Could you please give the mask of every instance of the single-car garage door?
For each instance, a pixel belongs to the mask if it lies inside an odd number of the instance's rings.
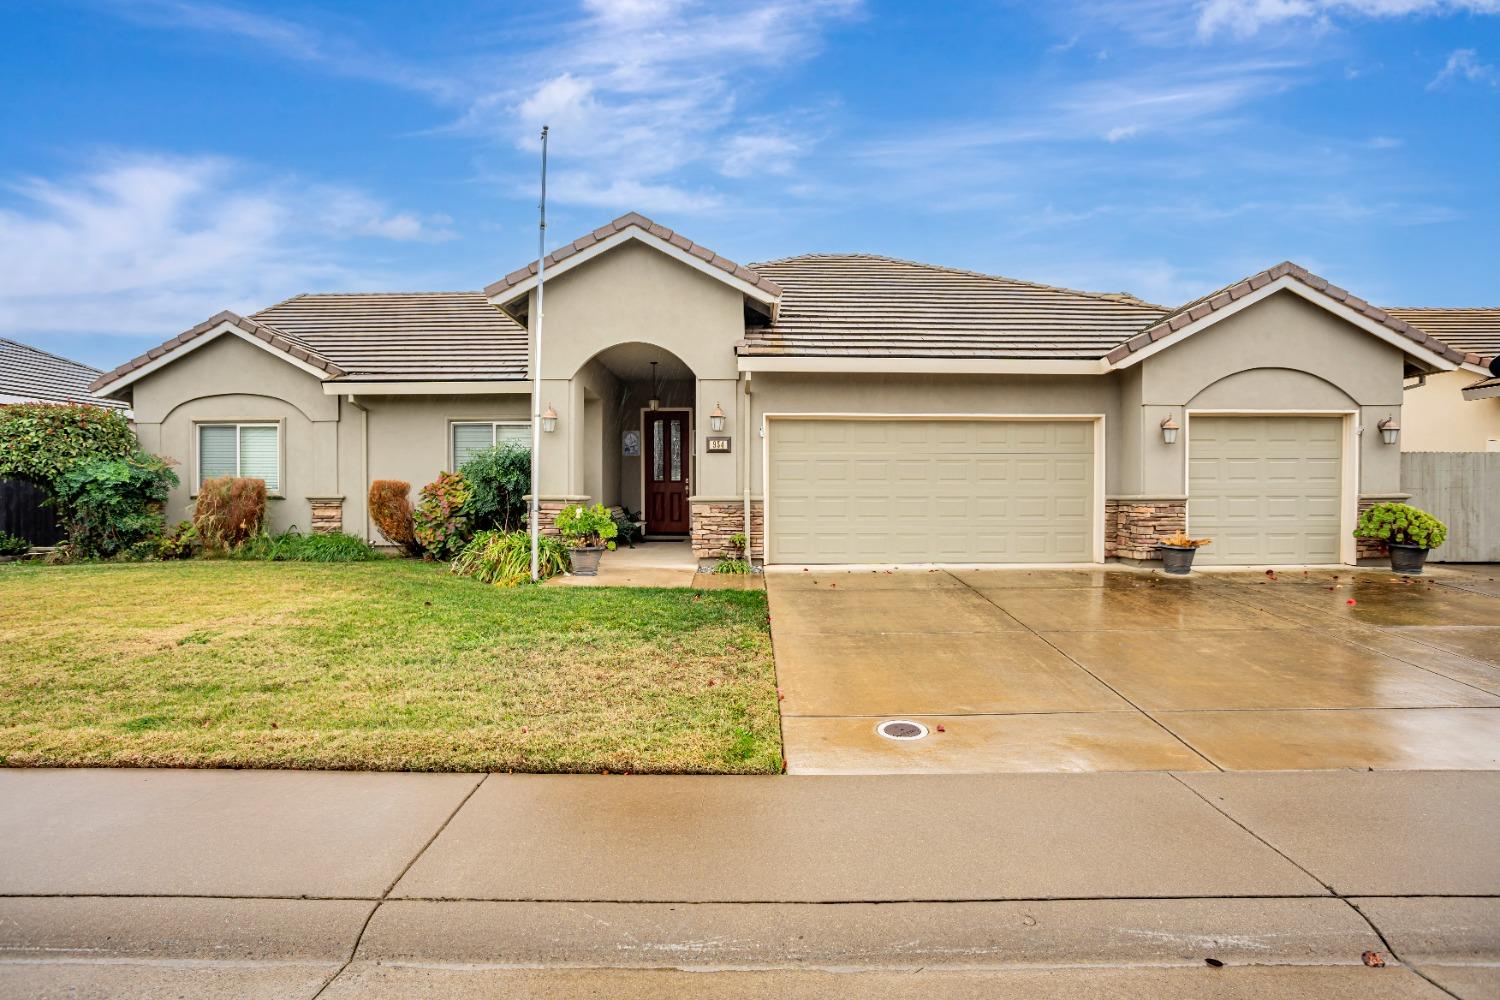
[[[1094,424],[1093,420],[857,419],[772,418],[769,422],[769,561],[781,563],[1064,562],[1094,561]]]
[[[1214,539],[1211,545],[1201,549],[1195,559],[1204,564],[1327,564],[1340,562],[1341,539],[1342,419],[1337,417],[1191,417],[1188,429],[1189,463],[1188,517],[1190,534]]]

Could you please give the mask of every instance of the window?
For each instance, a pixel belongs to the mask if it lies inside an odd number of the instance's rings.
[[[234,476],[263,479],[268,492],[280,491],[279,466],[279,424],[200,424],[198,430],[198,482],[200,486],[205,480],[226,476]]]
[[[477,453],[500,444],[513,443],[529,449],[531,445],[531,428],[529,422],[455,422],[452,426],[452,469],[456,470]]]

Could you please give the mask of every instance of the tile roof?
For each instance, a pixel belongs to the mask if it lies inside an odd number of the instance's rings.
[[[95,379],[89,386],[91,391],[96,391],[155,361],[164,355],[200,337],[227,322],[285,354],[326,372],[332,377],[344,374],[343,370],[321,354],[316,348],[299,338],[251,318],[242,317],[226,309],[158,346]]]
[[[90,391],[90,384],[100,374],[97,369],[12,340],[0,338],[0,400],[32,400],[50,403],[81,403],[113,408],[122,408],[126,405],[120,401],[96,397]]]
[[[524,380],[527,374],[528,340],[526,329],[489,302],[482,292],[302,294],[254,314],[254,318],[308,344],[341,369],[333,376],[343,380],[417,381],[438,380]]]
[[[783,290],[774,324],[748,329],[739,353],[751,356],[839,356],[884,357],[1098,359],[1168,310],[1124,294],[1082,292],[956,269],[867,254],[811,254],[752,265],[755,270],[775,281]]]
[[[1441,340],[1457,350],[1473,357],[1472,364],[1487,365],[1489,359],[1500,356],[1500,308],[1416,308],[1394,307],[1385,311]]]
[[[548,268],[554,267],[572,256],[632,227],[648,233],[773,296],[780,294],[781,289],[761,272],[738,264],[635,212],[631,212],[547,254],[544,260]],[[532,262],[485,287],[484,295],[494,297],[536,276],[539,270],[537,261]]]
[[[1116,364],[1187,326],[1283,277],[1290,277],[1360,313],[1398,334],[1456,363],[1465,361],[1464,355],[1409,323],[1381,309],[1295,264],[1287,261],[1187,303],[1112,350],[1105,356],[1111,364]]]

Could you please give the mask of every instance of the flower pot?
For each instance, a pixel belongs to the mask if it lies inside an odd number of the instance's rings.
[[[571,571],[574,575],[583,576],[596,576],[602,555],[605,550],[605,546],[593,546],[591,547],[578,547],[570,550],[571,562]]]
[[[1164,573],[1176,575],[1188,575],[1191,571],[1193,561],[1197,548],[1188,546],[1175,546],[1159,545],[1157,548],[1161,555]]]
[[[1388,546],[1392,570],[1397,573],[1411,575],[1417,575],[1422,574],[1429,549],[1411,544],[1391,542]]]

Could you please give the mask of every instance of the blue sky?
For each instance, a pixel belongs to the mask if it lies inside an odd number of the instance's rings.
[[[301,291],[475,289],[524,263],[535,250],[536,129],[553,126],[550,227],[559,242],[636,209],[742,262],[812,251],[870,251],[1175,304],[1288,257],[1380,304],[1500,306],[1500,0],[1064,0],[935,4],[850,0],[565,0],[548,3],[221,3],[196,0],[0,0],[0,333],[108,368],[226,307],[247,312]]]

